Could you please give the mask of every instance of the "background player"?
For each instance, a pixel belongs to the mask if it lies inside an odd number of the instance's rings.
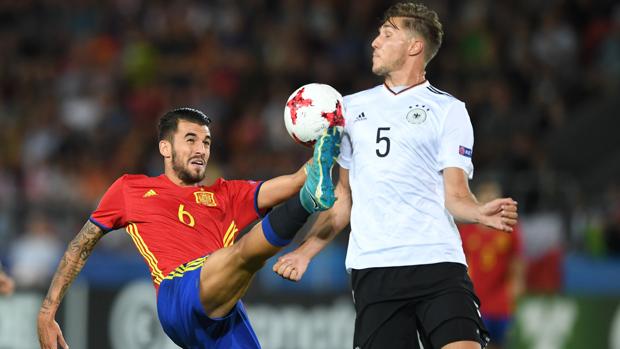
[[[351,274],[356,315],[354,348],[414,348],[418,346],[418,334],[425,348],[478,348],[487,344],[487,333],[478,313],[479,302],[467,273],[465,258],[454,220],[483,224],[509,233],[517,219],[516,202],[509,198],[499,199],[480,204],[469,190],[468,181],[472,176],[473,130],[464,103],[431,85],[425,78],[425,67],[437,52],[442,42],[443,30],[436,13],[423,5],[404,1],[387,9],[377,37],[373,41],[372,72],[385,78],[383,85],[345,97],[344,101],[347,112],[345,130],[339,162],[341,168],[336,193],[339,199],[333,208],[320,215],[307,240],[295,251],[280,258],[273,270],[286,278],[297,280],[303,275],[310,259],[350,222],[352,227],[345,265]]]
[[[14,290],[15,286],[15,284],[12,278],[6,274],[4,270],[3,269],[2,264],[0,264],[0,295],[4,295],[7,296],[12,294]]]
[[[54,319],[58,306],[71,283],[80,271],[99,239],[108,231],[125,227],[149,266],[157,293],[158,313],[164,331],[175,343],[184,348],[260,348],[240,300],[256,271],[273,255],[289,242],[311,213],[331,207],[334,201],[331,168],[339,147],[340,133],[334,128],[329,130],[316,142],[313,161],[307,165],[307,179],[302,168],[293,175],[278,177],[265,182],[217,180],[211,187],[202,185],[210,152],[211,138],[208,126],[211,121],[201,112],[187,107],[167,112],[159,121],[159,150],[164,159],[165,172],[162,176],[124,175],[107,190],[98,207],[75,238],[71,241],[60,263],[38,316],[39,339],[42,349],[56,348],[58,341],[63,348],[68,348],[58,324]],[[276,208],[237,242],[233,244],[237,232],[256,219],[259,213],[285,200],[284,204]]]
[[[482,302],[481,309],[482,318],[490,334],[491,341],[488,347],[499,349],[505,345],[507,332],[510,328],[516,300],[524,292],[524,262],[522,256],[522,241],[519,225],[515,225],[511,234],[503,234],[494,229],[482,225],[462,224],[459,228],[468,265],[468,272],[473,282],[476,293]],[[488,181],[478,185],[475,191],[477,197],[482,201],[489,201],[501,196],[501,190],[498,182]]]

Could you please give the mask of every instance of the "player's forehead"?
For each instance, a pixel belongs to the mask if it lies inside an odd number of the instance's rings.
[[[379,31],[389,30],[390,31],[404,31],[406,27],[405,23],[406,19],[405,17],[390,17],[379,27]]]
[[[177,129],[175,134],[176,136],[185,137],[190,135],[194,135],[200,138],[210,137],[210,131],[208,126],[200,124],[186,120],[180,119],[177,125]]]

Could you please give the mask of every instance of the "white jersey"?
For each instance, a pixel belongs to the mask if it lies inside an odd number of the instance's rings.
[[[352,196],[351,231],[346,260],[347,269],[428,264],[446,262],[466,263],[460,237],[453,219],[445,206],[442,170],[448,167],[457,167],[463,169],[471,179],[474,172],[471,160],[473,145],[473,130],[464,103],[426,82],[395,94],[385,84],[344,97],[346,120],[339,164],[348,170]]]

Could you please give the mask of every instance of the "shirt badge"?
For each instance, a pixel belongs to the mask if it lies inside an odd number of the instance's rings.
[[[409,111],[406,115],[406,119],[409,123],[414,124],[419,124],[424,123],[427,117],[427,112],[431,110],[427,106],[423,105],[416,104],[414,108],[414,106],[409,106],[410,110]]]
[[[200,190],[202,191],[193,192],[197,204],[213,207],[217,206],[215,199],[214,193]]]
[[[459,146],[459,154],[466,157],[471,158],[473,154],[473,153],[472,149],[463,146]]]

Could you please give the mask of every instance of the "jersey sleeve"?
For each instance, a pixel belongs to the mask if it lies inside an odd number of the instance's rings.
[[[245,226],[263,215],[268,210],[262,211],[258,209],[257,200],[260,188],[264,182],[260,182],[245,180],[232,180],[230,181],[226,181],[228,188],[228,192],[231,199],[235,214],[235,220],[240,227]]]
[[[91,215],[89,219],[91,222],[99,227],[105,232],[117,229],[125,226],[127,223],[126,219],[124,191],[126,176],[122,176],[113,183],[104,194],[96,210]]]
[[[440,136],[440,143],[438,161],[438,172],[450,167],[455,167],[463,169],[471,180],[473,176],[473,165],[472,161],[474,137],[472,124],[464,103],[459,101],[454,103],[449,110],[443,125],[443,129]]]
[[[350,137],[348,133],[345,128],[345,132],[343,135],[340,147],[340,154],[337,160],[338,164],[342,167],[346,169],[350,169],[350,165],[352,160],[352,145]]]

